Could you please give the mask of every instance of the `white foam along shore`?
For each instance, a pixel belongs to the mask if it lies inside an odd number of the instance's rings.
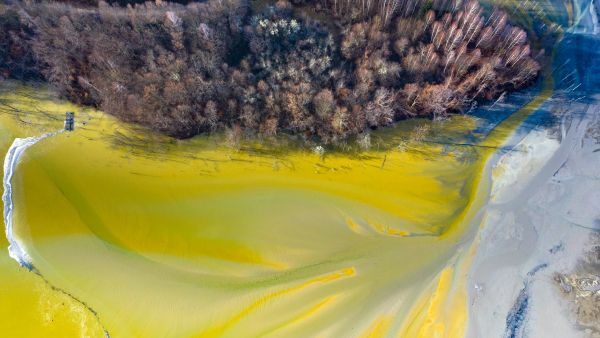
[[[10,257],[16,260],[22,266],[32,270],[32,265],[29,256],[18,238],[14,237],[13,220],[14,207],[12,195],[13,191],[11,181],[20,159],[26,150],[33,145],[42,140],[62,132],[58,132],[48,133],[39,136],[24,138],[16,138],[13,142],[6,154],[4,162],[4,167],[3,186],[4,192],[2,198],[4,206],[4,214],[3,212],[5,227],[6,237],[9,243],[8,249]]]

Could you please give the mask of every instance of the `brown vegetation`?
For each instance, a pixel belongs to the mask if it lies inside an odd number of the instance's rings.
[[[226,128],[272,134],[282,131],[334,141],[413,116],[437,116],[461,111],[475,100],[496,98],[502,92],[522,88],[536,77],[540,66],[532,58],[525,31],[509,24],[506,14],[496,10],[486,19],[477,1],[357,0],[297,0],[292,4],[282,1],[253,14],[246,0],[210,0],[185,6],[158,2],[120,8],[101,3],[98,8],[76,8],[63,4],[41,4],[26,6],[21,12],[21,19],[34,29],[32,44],[37,60],[43,63],[43,73],[64,95],[77,102],[99,106],[103,111],[177,137],[188,137],[204,131]],[[299,15],[294,6],[304,4],[314,5],[336,21],[339,30]]]
[[[173,5],[159,5],[151,3],[125,9],[104,5],[96,9],[74,9],[70,6],[56,4],[35,6],[26,9],[36,30],[32,48],[40,60],[45,63],[44,73],[47,79],[61,90],[65,96],[80,103],[96,105],[105,111],[126,120],[142,124],[171,135],[185,137],[216,128],[219,122],[224,122],[228,119],[226,106],[229,93],[227,59],[233,52],[242,35],[242,19],[247,9],[238,1],[225,0],[194,4],[185,7]]]
[[[20,23],[18,14],[13,8],[6,8],[0,5],[0,79],[10,77],[20,79],[27,79],[39,77],[38,68],[28,41],[32,31]]]

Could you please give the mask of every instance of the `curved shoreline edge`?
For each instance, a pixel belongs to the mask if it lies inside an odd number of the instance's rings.
[[[2,199],[4,208],[3,217],[5,228],[6,237],[9,243],[8,252],[10,257],[16,261],[20,266],[26,268],[40,277],[51,289],[59,292],[67,296],[83,306],[95,317],[103,331],[106,338],[110,338],[110,334],[102,324],[96,311],[73,295],[53,285],[34,267],[31,259],[24,246],[14,234],[13,227],[13,222],[14,206],[12,196],[12,179],[22,156],[28,148],[45,139],[59,134],[65,131],[64,129],[55,132],[51,132],[36,136],[24,138],[15,138],[7,152],[4,160],[3,193]]]
[[[3,188],[4,190],[2,198],[4,207],[3,218],[5,225],[5,229],[6,237],[9,243],[8,251],[10,257],[17,261],[19,265],[26,268],[31,271],[33,266],[30,258],[19,239],[14,236],[13,227],[13,218],[14,208],[12,196],[12,183],[11,181],[20,159],[27,149],[38,142],[42,140],[62,132],[62,131],[48,133],[38,136],[23,138],[15,138],[6,155],[4,162]]]

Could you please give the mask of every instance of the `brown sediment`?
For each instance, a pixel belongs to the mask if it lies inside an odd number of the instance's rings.
[[[554,281],[560,289],[563,297],[567,299],[570,304],[571,312],[575,319],[577,324],[588,337],[600,337],[600,233],[591,233],[589,243],[589,248],[585,253],[577,266],[571,273],[567,274],[555,273]]]

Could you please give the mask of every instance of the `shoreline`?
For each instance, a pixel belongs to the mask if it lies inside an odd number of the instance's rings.
[[[6,238],[9,243],[8,251],[11,258],[18,262],[21,266],[26,268],[31,271],[33,267],[31,259],[23,247],[18,238],[14,236],[13,229],[13,221],[14,209],[12,193],[12,179],[21,157],[28,148],[45,139],[61,132],[47,133],[42,135],[25,138],[16,138],[7,151],[4,162],[3,189],[3,194],[2,198],[4,209],[3,216],[5,227]]]

